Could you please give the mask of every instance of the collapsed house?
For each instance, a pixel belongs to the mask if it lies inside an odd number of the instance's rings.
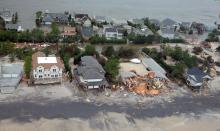
[[[90,56],[83,56],[85,57],[81,57],[81,62],[80,64],[74,71],[75,76],[77,81],[78,81],[79,85],[86,89],[99,89],[104,88],[108,86],[108,83],[105,77],[105,72],[101,65],[98,62],[94,57]]]
[[[154,95],[159,94],[160,90],[161,89],[165,88],[165,84],[169,81],[165,74],[166,74],[165,70],[156,63],[156,62],[151,60],[151,59],[144,58],[140,60],[138,59],[133,59],[129,62],[131,63],[122,63],[120,64],[121,68],[120,70],[120,74],[122,81],[127,89],[131,92],[134,92],[138,94],[143,95],[149,94]]]
[[[8,94],[9,93],[13,93],[16,89],[22,77],[23,70],[23,66],[19,64],[0,64],[0,93]]]

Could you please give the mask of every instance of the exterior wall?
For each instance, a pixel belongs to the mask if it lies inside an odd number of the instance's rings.
[[[175,35],[173,34],[163,34],[161,35],[165,38],[174,39],[175,37]]]
[[[88,27],[92,26],[91,25],[91,22],[88,18],[84,23],[83,26]]]
[[[33,70],[33,75],[34,79],[40,79],[51,78],[49,79],[53,78],[51,79],[56,78],[62,78],[62,69],[60,69],[56,66],[53,66],[49,69],[45,69],[44,67],[40,66],[38,67],[37,68]]]
[[[105,35],[106,39],[110,40],[111,39],[116,39],[117,37],[117,33],[115,32],[106,32]]]

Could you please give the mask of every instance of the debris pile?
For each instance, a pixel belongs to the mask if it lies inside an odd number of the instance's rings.
[[[122,80],[125,86],[130,92],[134,92],[140,95],[144,95],[148,94],[152,95],[156,95],[160,93],[160,89],[165,88],[165,82],[166,84],[167,80],[162,79],[156,76],[156,73],[151,71],[152,72],[148,72],[146,76],[138,76],[135,72],[131,72],[135,74],[136,75],[130,76],[132,75],[126,75],[129,77],[123,77]]]

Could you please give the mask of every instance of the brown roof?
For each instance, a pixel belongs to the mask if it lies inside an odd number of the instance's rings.
[[[68,26],[64,26],[63,29],[62,33],[61,34],[61,35],[70,36],[71,36],[76,34],[76,28],[74,27]]]
[[[63,62],[62,61],[60,57],[56,57],[57,61],[57,63],[50,63],[42,64],[38,64],[38,57],[45,57],[45,54],[42,52],[37,52],[33,54],[32,57],[32,69],[36,69],[38,66],[42,66],[46,69],[50,69],[51,67],[55,65],[59,68],[64,68]]]

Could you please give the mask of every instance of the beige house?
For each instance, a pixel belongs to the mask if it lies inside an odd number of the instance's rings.
[[[46,57],[44,53],[40,52],[36,52],[38,53],[33,54],[32,59],[32,75],[31,75],[33,79],[32,79],[34,84],[44,84],[57,83],[61,83],[62,81],[63,72],[64,68],[63,62],[61,61],[60,57]]]

